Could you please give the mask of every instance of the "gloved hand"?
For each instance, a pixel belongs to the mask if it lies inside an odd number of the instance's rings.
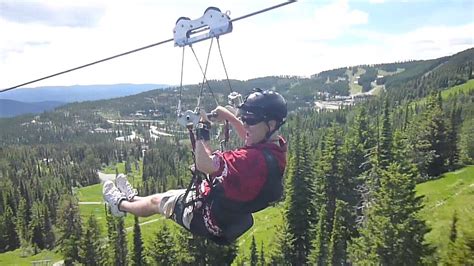
[[[196,140],[202,140],[209,141],[210,139],[210,135],[211,123],[209,122],[204,122],[200,121],[196,126],[195,133]]]

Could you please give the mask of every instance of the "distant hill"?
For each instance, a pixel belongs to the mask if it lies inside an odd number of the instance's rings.
[[[114,84],[112,85],[85,85],[63,86],[51,86],[31,88],[26,88],[11,90],[0,94],[0,99],[7,99],[24,102],[40,102],[44,101],[73,102],[92,101],[127,96],[132,95],[151,90],[163,88],[169,86],[164,84]]]
[[[33,113],[31,114],[41,113],[45,111],[50,111],[57,107],[65,104],[64,102],[50,101],[36,102],[32,103],[28,103],[17,101],[5,99],[0,99],[0,117],[12,117],[24,114]]]

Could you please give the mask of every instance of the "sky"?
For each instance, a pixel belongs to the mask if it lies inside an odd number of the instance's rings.
[[[275,75],[293,75],[307,77],[325,70],[358,65],[432,59],[450,55],[474,47],[474,0],[338,0],[334,1],[312,0],[300,0],[295,3],[254,16],[233,22],[233,31],[220,37],[221,50],[229,78],[242,80]],[[233,19],[282,3],[287,0],[146,0],[94,0],[0,0],[0,90],[141,47],[173,38],[173,29],[178,18],[187,17],[192,20],[200,18],[208,6],[214,6],[225,12]],[[28,87],[131,83],[142,84],[147,83],[179,85],[181,81],[182,48],[174,46],[172,41],[164,44],[89,67],[25,86]],[[203,76],[191,49],[186,47],[184,54],[183,84],[195,84],[202,81]],[[207,79],[226,79],[225,73],[215,41],[211,50],[207,74]],[[211,41],[192,44],[200,63],[204,68]]]

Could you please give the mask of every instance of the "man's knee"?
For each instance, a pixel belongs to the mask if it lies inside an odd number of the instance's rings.
[[[156,206],[160,206],[159,205],[161,201],[161,197],[159,195],[155,195],[151,197],[151,204]]]

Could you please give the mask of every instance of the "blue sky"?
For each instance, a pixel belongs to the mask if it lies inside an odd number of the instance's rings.
[[[423,0],[407,1],[376,0],[356,1],[345,0],[333,1],[301,0],[287,6],[234,23],[233,32],[221,37],[221,43],[230,78],[243,80],[270,75],[289,75],[308,76],[326,70],[348,66],[436,58],[449,55],[474,47],[474,1]],[[170,38],[177,18],[184,16],[194,19],[200,17],[208,6],[215,6],[224,11],[230,11],[230,17],[235,18],[285,1],[255,0],[145,0],[132,1],[118,0],[88,1],[55,0],[15,1],[0,0],[0,89],[9,87],[110,56]],[[181,50],[169,43],[131,55],[33,84],[28,87],[55,85],[133,83],[153,83],[180,84]],[[202,80],[201,73],[192,55],[189,51],[185,60],[184,83],[197,83]],[[211,56],[208,79],[222,79],[226,77],[215,48]],[[193,45],[201,61],[205,62],[209,41]]]

